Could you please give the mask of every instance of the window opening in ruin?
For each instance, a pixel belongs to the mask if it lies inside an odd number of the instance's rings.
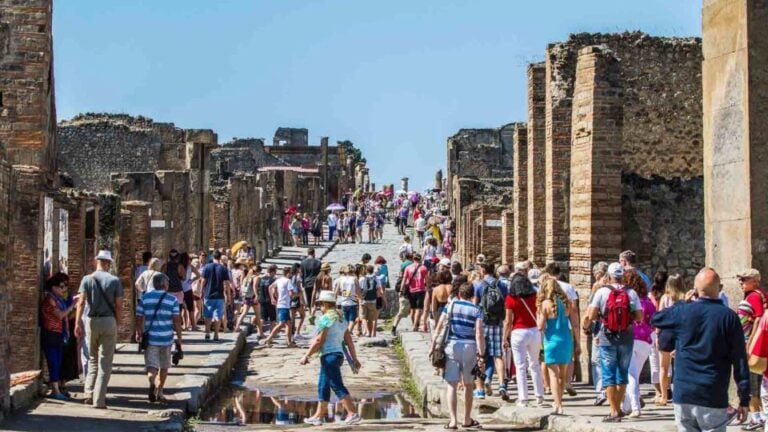
[[[86,211],[85,226],[85,239],[95,239],[95,209],[91,208]]]
[[[53,263],[53,233],[54,225],[53,214],[54,212],[53,197],[44,197],[44,238],[43,261],[41,282],[43,283],[52,277],[54,268]]]
[[[59,247],[58,270],[64,273],[68,273],[68,245],[69,241],[68,234],[69,229],[68,220],[68,212],[63,209],[59,209],[59,213],[58,217],[59,223]]]
[[[0,108],[3,107],[4,107],[3,94],[4,93],[0,92]]]

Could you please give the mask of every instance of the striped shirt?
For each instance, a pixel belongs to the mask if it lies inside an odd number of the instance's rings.
[[[480,307],[466,300],[456,300],[443,309],[443,314],[450,314],[449,319],[449,340],[458,341],[474,341],[477,322],[483,320],[483,315]]]
[[[148,345],[159,346],[172,346],[174,333],[173,316],[179,316],[179,303],[175,296],[160,290],[157,290],[146,293],[139,301],[136,308],[136,316],[144,316],[144,331],[149,333]],[[166,294],[161,304],[158,305],[163,294]],[[153,321],[156,308],[157,308],[157,314]]]

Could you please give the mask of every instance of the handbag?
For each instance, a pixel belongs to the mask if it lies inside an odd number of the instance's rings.
[[[452,302],[447,317],[445,326],[437,337],[436,344],[434,350],[430,352],[429,357],[433,367],[444,369],[447,361],[445,350],[450,333],[450,321],[454,304]]]
[[[148,348],[149,336],[149,329],[152,325],[157,316],[158,310],[168,292],[164,292],[157,303],[151,320],[148,326],[145,326],[145,330],[142,334],[142,338],[139,342],[139,352],[144,351]]]
[[[748,345],[748,366],[751,372],[757,374],[762,375],[768,368],[768,358],[761,355],[763,351],[762,347],[768,343],[766,339],[766,332],[764,328],[766,324],[766,314],[755,324],[757,327],[753,332]],[[756,354],[754,349],[758,346],[761,347]]]

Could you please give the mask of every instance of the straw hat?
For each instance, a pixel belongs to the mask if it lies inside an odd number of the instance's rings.
[[[318,296],[317,302],[321,302],[330,303],[335,305],[336,303],[337,297],[336,299],[336,294],[331,291],[325,290],[326,291],[321,291],[319,297]]]

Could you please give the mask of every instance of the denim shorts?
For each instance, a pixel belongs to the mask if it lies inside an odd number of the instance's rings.
[[[277,308],[277,321],[280,322],[287,322],[291,320],[291,317],[290,308]]]
[[[602,383],[603,387],[624,385],[628,384],[628,372],[633,350],[633,343],[600,345],[600,358]]]
[[[321,368],[318,383],[318,401],[330,402],[330,393],[332,389],[338,400],[340,400],[347,396],[349,393],[343,383],[341,371],[341,367],[344,362],[344,353],[337,352],[326,354],[320,357]]]
[[[203,317],[206,319],[221,320],[224,315],[225,310],[224,299],[204,299]]]
[[[358,315],[358,311],[359,307],[357,305],[353,306],[342,306],[342,314],[345,321],[349,323],[353,322],[357,319]]]

